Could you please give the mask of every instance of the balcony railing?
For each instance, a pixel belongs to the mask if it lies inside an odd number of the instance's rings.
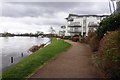
[[[98,27],[99,25],[99,23],[97,22],[89,22],[88,27]]]
[[[68,21],[73,21],[73,18],[69,18]]]
[[[80,22],[70,22],[72,23],[68,24],[68,27],[81,27],[81,26]]]
[[[77,28],[72,28],[67,31],[70,33],[77,33],[81,32],[81,29],[76,27]]]
[[[75,30],[77,31],[73,30],[68,30],[69,33],[80,33],[82,31],[79,30]]]

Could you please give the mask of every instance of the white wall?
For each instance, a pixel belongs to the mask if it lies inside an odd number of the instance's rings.
[[[73,22],[80,22],[80,25],[83,27],[79,27],[80,32],[81,30],[81,35],[83,35],[83,32],[86,32],[86,36],[88,36],[89,27],[88,26],[89,22],[95,22],[96,23],[102,21],[100,20],[104,18],[99,17],[95,17],[92,16],[88,17],[70,17],[73,18]],[[73,35],[73,33],[71,33],[67,32],[71,29],[67,26],[71,23],[69,22],[71,21],[67,22],[66,27],[67,27],[66,30],[66,36]],[[86,20],[86,24],[82,24],[85,23],[82,21]]]
[[[87,17],[86,22],[87,22],[86,25],[86,36],[88,36],[89,28],[88,26],[89,22],[96,22],[94,23],[100,22],[100,18],[96,17],[95,17],[89,16],[91,17]]]

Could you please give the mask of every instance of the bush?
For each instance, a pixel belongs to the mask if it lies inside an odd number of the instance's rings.
[[[86,41],[84,37],[81,37],[80,39],[80,43],[86,43]]]
[[[83,42],[88,43],[91,47],[92,51],[97,51],[99,46],[99,41],[97,37],[95,32],[90,32],[89,31],[88,36],[89,37],[83,38]]]
[[[66,39],[71,40],[71,36],[65,36],[64,39]]]
[[[102,38],[107,31],[114,31],[120,28],[120,13],[116,14],[113,14],[110,16],[104,19],[100,22],[100,27],[97,29],[96,34],[97,32],[97,36],[100,40]]]
[[[115,31],[113,32],[108,32],[103,38],[102,40],[101,38],[100,45],[98,52],[99,52],[98,57],[100,61],[100,64],[99,64],[101,68],[105,71],[110,78],[118,80],[116,79],[120,78],[120,31]]]
[[[94,51],[94,52],[98,50],[99,45],[99,41],[96,36],[95,34],[90,40],[89,44],[90,44],[92,51]]]
[[[90,39],[97,34],[94,32],[89,32],[87,37],[85,38],[85,42],[89,44],[90,43]]]

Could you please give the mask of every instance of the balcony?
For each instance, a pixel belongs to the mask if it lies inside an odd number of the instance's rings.
[[[71,28],[67,31],[70,33],[80,33],[81,31],[81,29],[77,27],[73,28]]]
[[[68,24],[68,27],[81,27],[81,26],[80,22],[70,22],[72,23]]]
[[[97,22],[89,22],[88,25],[88,27],[99,27],[99,23]]]
[[[70,18],[67,20],[72,22],[73,20],[74,19]]]
[[[69,33],[78,33],[82,32],[78,30],[79,31],[76,31],[72,30],[74,31],[68,30]]]

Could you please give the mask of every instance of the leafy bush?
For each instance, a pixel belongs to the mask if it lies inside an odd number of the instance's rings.
[[[96,34],[97,32],[97,36],[100,40],[102,38],[107,31],[114,31],[120,28],[120,13],[116,14],[113,14],[110,16],[104,19],[100,22],[100,27],[97,29]]]
[[[86,41],[84,37],[81,37],[80,39],[80,43],[86,43]]]
[[[88,35],[88,37],[81,39],[81,43],[82,42],[88,43],[91,47],[92,51],[97,51],[99,46],[99,40],[98,40],[95,32],[89,32]]]
[[[85,42],[89,44],[90,43],[90,39],[97,34],[94,32],[89,32],[87,37],[85,38]]]
[[[90,40],[89,44],[90,44],[92,51],[97,51],[99,46],[99,41],[96,36],[95,34]]]
[[[107,74],[110,78],[117,80],[117,78],[120,78],[120,31],[116,31],[112,32],[108,32],[103,38],[102,40],[101,38],[100,44],[99,51],[98,49],[99,54],[98,55],[100,62],[100,64],[99,64],[102,69],[103,67],[103,69]]]

